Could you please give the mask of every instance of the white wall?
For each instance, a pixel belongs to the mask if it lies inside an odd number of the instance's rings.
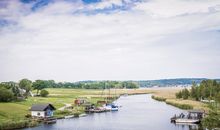
[[[31,115],[33,116],[40,117],[45,117],[45,111],[31,111]],[[39,112],[40,115],[38,115]]]

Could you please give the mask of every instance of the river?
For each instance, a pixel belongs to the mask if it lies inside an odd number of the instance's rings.
[[[24,129],[25,130],[192,130],[192,126],[182,125],[177,125],[170,123],[170,119],[174,114],[178,114],[184,111],[174,107],[161,102],[156,101],[152,99],[150,94],[146,94],[142,95],[136,95],[121,97],[115,102],[121,106],[118,112],[113,112],[99,113],[89,114],[88,116],[77,118],[68,119],[64,119],[58,120],[56,124],[46,125],[41,125],[37,127]]]

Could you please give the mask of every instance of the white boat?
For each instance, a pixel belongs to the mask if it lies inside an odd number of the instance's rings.
[[[106,111],[118,111],[118,106],[113,104],[105,104],[107,105],[103,106],[104,107]]]
[[[106,106],[102,106],[104,107],[106,111],[111,111],[112,109],[110,105],[104,105]]]
[[[183,119],[180,118],[178,119],[177,120],[176,118],[175,123],[199,123],[201,121],[198,119],[185,119],[181,118]]]
[[[118,107],[114,107],[116,108],[111,108],[111,111],[118,111]]]
[[[83,117],[88,115],[84,113],[82,114],[80,114],[79,117]]]
[[[66,119],[73,118],[75,116],[73,115],[69,115],[64,117]]]

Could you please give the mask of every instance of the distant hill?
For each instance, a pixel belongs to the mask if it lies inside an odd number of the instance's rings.
[[[205,78],[180,78],[176,79],[168,79],[152,80],[146,80],[134,81],[137,82],[140,86],[141,87],[152,87],[156,86],[161,87],[176,86],[186,86],[191,85],[194,81],[197,84],[199,84],[201,81],[207,79]],[[216,80],[220,82],[220,79],[214,79]]]

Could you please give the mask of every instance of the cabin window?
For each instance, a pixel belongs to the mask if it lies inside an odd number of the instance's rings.
[[[40,112],[38,112],[37,115],[40,116]]]

